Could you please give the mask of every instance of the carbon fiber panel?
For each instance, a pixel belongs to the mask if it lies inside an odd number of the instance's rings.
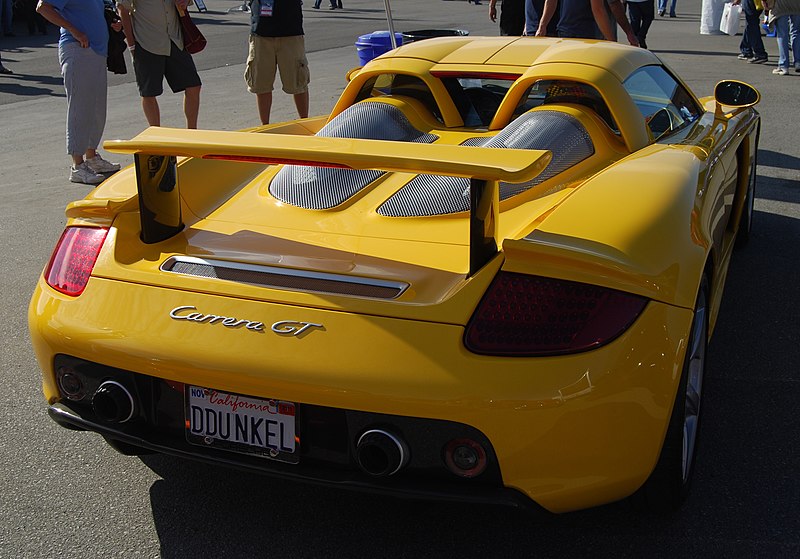
[[[308,209],[329,209],[344,202],[383,174],[381,171],[337,169],[307,166],[287,165],[278,172],[271,183],[269,191],[276,198],[285,203]],[[331,137],[430,143],[439,138],[435,135],[421,132],[413,127],[401,110],[391,105],[380,102],[355,103],[325,125],[316,135],[323,137]]]
[[[554,157],[543,172],[532,181],[516,184],[500,182],[500,199],[504,200],[521,193],[549,179],[592,155],[594,150],[590,135],[579,121],[570,115],[556,111],[536,111],[525,113],[507,126],[492,138],[471,138],[461,145],[495,148],[551,150]],[[380,215],[391,217],[413,217],[450,214],[470,210],[469,183],[467,179],[434,175],[418,175],[379,207],[377,211]]]

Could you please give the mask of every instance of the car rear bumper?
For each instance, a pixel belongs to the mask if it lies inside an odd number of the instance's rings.
[[[41,283],[31,302],[30,333],[43,374],[45,396],[51,406],[62,406],[54,368],[56,355],[65,354],[145,376],[263,398],[275,398],[309,406],[459,424],[475,430],[487,439],[497,460],[497,488],[475,492],[505,495],[503,486],[553,512],[565,512],[618,500],[632,494],[647,479],[657,460],[679,382],[692,310],[651,301],[631,328],[610,344],[595,350],[567,356],[532,358],[503,358],[471,354],[462,346],[463,326],[286,306],[93,278],[81,298],[64,298]],[[303,337],[228,328],[220,324],[193,324],[170,318],[170,309],[189,304],[202,311],[267,323],[290,319],[325,325]],[[179,455],[192,455],[197,450],[156,439],[154,433],[136,434],[93,423],[61,407],[60,421],[137,445]],[[428,490],[395,490],[390,483],[354,480],[351,485],[385,492],[427,495],[441,499],[447,493],[464,496],[459,480],[418,479]],[[272,462],[244,466],[294,477],[324,480],[325,474],[299,475],[284,464]],[[240,456],[211,455],[204,460],[241,464]],[[441,446],[425,452],[441,453]],[[182,400],[174,405],[183,413]]]

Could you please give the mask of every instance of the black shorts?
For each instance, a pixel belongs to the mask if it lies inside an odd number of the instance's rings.
[[[172,91],[177,93],[191,87],[200,86],[201,82],[191,55],[178,47],[171,41],[171,51],[169,56],[157,55],[146,50],[137,44],[134,52],[133,63],[139,92],[141,97],[154,97],[160,95],[163,91],[163,80],[165,76]]]

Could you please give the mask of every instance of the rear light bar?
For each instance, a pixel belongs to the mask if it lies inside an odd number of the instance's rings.
[[[66,295],[73,296],[78,296],[84,291],[109,229],[90,227],[68,227],[62,234],[45,271],[44,276],[46,282],[49,286]]]
[[[646,306],[648,300],[640,296],[594,285],[516,273],[500,272],[487,291],[467,326],[464,341],[466,348],[477,354],[515,356],[535,356],[568,354],[591,350],[611,342],[630,327]]]

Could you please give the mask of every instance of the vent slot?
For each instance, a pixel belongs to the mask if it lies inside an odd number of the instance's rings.
[[[267,266],[252,265],[223,261],[208,260],[191,257],[170,257],[159,267],[162,271],[189,276],[207,278],[285,290],[331,294],[378,299],[393,299],[399,297],[409,285],[405,283],[390,281]]]

